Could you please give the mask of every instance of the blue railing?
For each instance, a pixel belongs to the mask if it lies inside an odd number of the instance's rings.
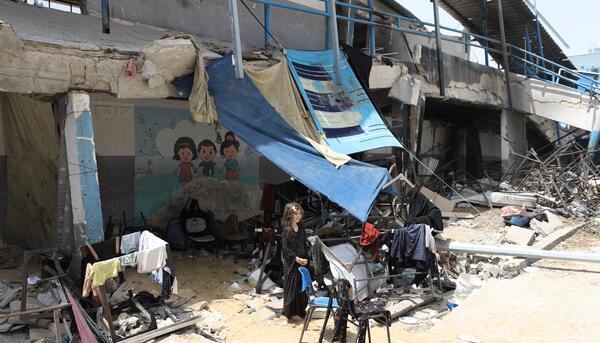
[[[600,96],[600,82],[582,73],[535,54],[530,51],[511,44],[507,44],[507,53],[513,60],[523,64],[523,74],[550,82],[559,83],[590,94],[594,96]],[[355,23],[368,25],[369,41],[369,51],[371,56],[375,56],[375,28],[381,28],[435,39],[435,33],[426,32],[402,27],[402,22],[409,22],[424,27],[435,27],[435,23],[430,23],[392,13],[385,12],[373,8],[373,0],[368,0],[368,7],[349,3],[336,1],[336,6],[350,9],[348,16],[335,14],[336,19],[349,22],[348,38],[352,42],[353,27]],[[455,37],[441,36],[442,40],[464,45],[466,49],[473,47],[483,49],[487,66],[488,62],[487,54],[491,52],[500,54],[504,53],[501,49],[491,47],[492,45],[501,46],[501,41],[489,37],[442,26],[439,27],[446,31],[460,34],[464,36],[464,40]],[[269,44],[269,38],[267,33],[270,29],[271,22],[270,18],[271,6],[325,17],[328,21],[332,18],[327,8],[330,0],[318,0],[324,4],[322,10],[271,0],[249,0],[264,5],[265,27],[265,45]],[[358,11],[367,12],[368,20],[361,19],[355,17]],[[375,16],[387,19],[389,23],[375,22]],[[479,39],[482,44],[472,42]]]

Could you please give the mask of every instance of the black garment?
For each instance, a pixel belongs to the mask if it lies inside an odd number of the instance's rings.
[[[347,57],[354,72],[365,91],[369,92],[369,79],[370,73],[372,66],[372,57],[368,55],[362,53],[360,49],[352,48],[354,47],[344,44],[340,44]]]
[[[404,228],[397,229],[394,231],[390,250],[391,257],[401,262],[408,260],[427,262],[426,250],[427,251],[426,243],[427,227],[423,224],[412,224]]]
[[[306,239],[305,233],[303,228],[299,228],[297,233],[290,227],[284,227],[282,234],[282,261],[284,274],[284,303],[283,314],[289,318],[295,315],[305,317],[305,311],[308,301],[308,297],[305,291],[302,291],[302,277],[297,268],[301,266],[294,260],[297,257],[308,259],[308,243]]]
[[[322,250],[319,237],[315,237],[316,239],[314,244],[310,248],[309,254],[311,259],[312,266],[314,266],[315,278],[319,285],[319,287],[325,286],[324,280],[324,276],[329,270],[329,263],[326,258]]]
[[[441,212],[437,206],[436,206],[420,192],[420,187],[415,187],[407,194],[410,200],[408,217],[405,223],[406,226],[413,224],[428,224],[435,232],[443,231],[443,224]],[[435,233],[431,234],[435,236]]]

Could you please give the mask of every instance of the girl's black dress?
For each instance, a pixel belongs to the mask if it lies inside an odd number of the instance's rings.
[[[284,301],[283,314],[288,318],[295,315],[305,318],[306,308],[308,301],[308,297],[306,292],[302,290],[302,277],[298,269],[301,265],[296,262],[294,258],[298,257],[308,259],[308,244],[304,230],[300,227],[297,233],[290,227],[284,227],[282,235],[282,255],[283,271],[284,293]]]

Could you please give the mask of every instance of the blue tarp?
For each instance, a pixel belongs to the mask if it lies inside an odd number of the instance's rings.
[[[332,149],[340,153],[349,154],[384,147],[403,147],[389,130],[367,95],[342,52],[340,52],[341,72],[340,84],[336,84],[334,61],[334,54],[333,50],[319,51],[309,51],[287,50],[287,57],[292,74],[318,129],[325,134],[327,142]]]
[[[310,189],[327,197],[362,221],[366,221],[374,200],[388,179],[388,173],[386,169],[358,161],[352,160],[338,169],[319,154],[304,138],[288,125],[248,78],[239,80],[235,79],[231,55],[227,55],[206,67],[209,77],[209,90],[214,97],[220,122],[226,127],[280,168]]]

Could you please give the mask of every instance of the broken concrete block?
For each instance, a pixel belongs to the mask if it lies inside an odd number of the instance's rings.
[[[197,57],[197,53],[196,49],[191,41],[187,39],[161,39],[153,42],[142,50],[141,54],[146,61],[151,61],[156,68],[159,74],[163,76],[169,83],[176,77],[190,74],[194,72]]]
[[[157,68],[152,61],[148,60],[146,60],[143,65],[141,71],[142,79],[144,80],[148,80],[157,75],[158,75],[158,70]]]
[[[519,245],[527,246],[532,244],[535,238],[535,232],[532,230],[522,228],[514,226],[507,228],[506,231],[505,238],[509,241]]]
[[[394,83],[388,95],[392,99],[414,106],[418,104],[420,94],[421,86],[421,81],[414,79],[408,79],[398,78]]]
[[[540,221],[536,219],[531,220],[530,224],[530,228],[536,232],[542,235],[547,235],[553,232],[557,229],[562,227],[564,225],[561,219],[561,217],[554,214],[548,211],[544,211],[548,218],[548,222]]]

